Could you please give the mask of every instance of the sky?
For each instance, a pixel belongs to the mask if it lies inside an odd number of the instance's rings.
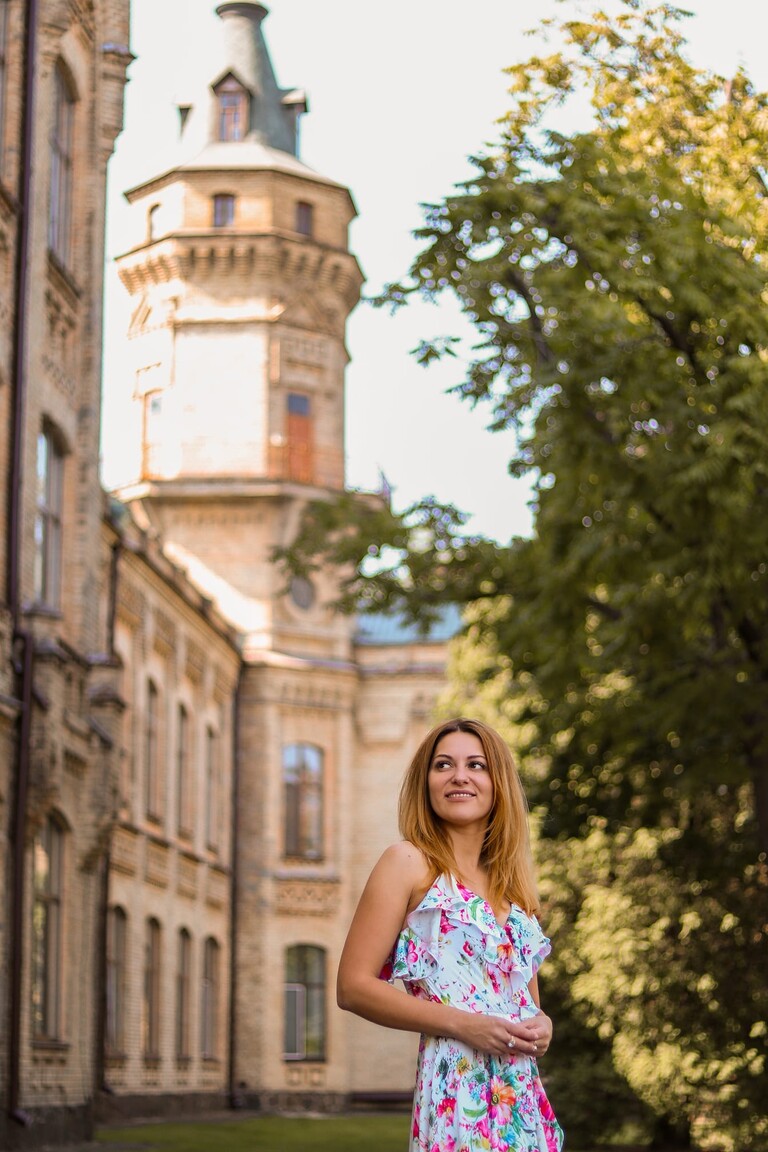
[[[280,86],[307,89],[310,113],[302,118],[300,157],[308,166],[350,188],[359,214],[351,228],[350,243],[366,278],[365,295],[373,296],[386,282],[402,278],[418,249],[412,234],[421,222],[421,204],[440,200],[472,172],[468,158],[498,137],[496,122],[509,105],[504,68],[531,55],[535,43],[524,34],[538,19],[574,13],[577,0],[471,0],[393,0],[377,5],[358,0],[272,0],[263,29]],[[422,369],[410,353],[421,339],[438,334],[472,336],[453,303],[434,306],[416,303],[394,314],[361,302],[351,316],[347,331],[347,484],[377,490],[383,472],[398,510],[429,494],[471,512],[470,529],[503,541],[531,532],[528,483],[509,478],[510,434],[488,432],[489,411],[470,407],[447,391],[462,379],[461,357]],[[130,402],[132,383],[121,370],[131,303],[115,272],[114,257],[129,247],[123,191],[168,168],[167,157],[177,134],[176,100],[193,68],[206,70],[206,44],[219,22],[212,0],[132,0],[131,64],[125,103],[125,126],[110,164],[108,191],[102,474],[108,488],[135,480],[136,413]],[[768,6],[757,0],[688,0],[687,38],[692,61],[726,76],[742,64],[760,87],[768,87],[768,64],[764,50],[768,28]]]

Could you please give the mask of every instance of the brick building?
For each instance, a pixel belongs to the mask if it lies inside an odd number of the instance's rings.
[[[127,193],[134,219],[134,240],[117,265],[134,305],[125,351],[133,397],[141,412],[136,481],[108,497],[97,477],[105,167],[121,121],[128,38],[128,2],[0,0],[0,456],[9,499],[2,507],[3,610],[0,627],[0,868],[9,910],[0,935],[0,995],[9,1041],[0,1048],[1,1148],[88,1134],[93,1117],[182,1112],[240,1102],[265,1107],[342,1107],[351,1101],[408,1097],[412,1083],[415,1037],[383,1032],[334,1008],[334,972],[353,906],[374,859],[395,837],[395,794],[408,757],[432,719],[454,618],[423,639],[390,619],[350,620],[332,612],[333,574],[285,586],[271,551],[291,539],[306,501],[343,492],[345,327],[363,280],[346,235],[356,209],[347,188],[307,168],[296,155],[297,120],[307,107],[303,91],[279,87],[261,29],[266,8],[246,0],[219,4],[220,39],[207,46],[195,91],[179,106],[180,148],[167,168]]]
[[[99,589],[103,502],[98,477],[101,369],[101,331],[106,167],[122,122],[122,100],[128,52],[128,0],[4,0],[0,5],[0,469],[0,881],[4,904],[0,940],[0,1139],[4,1147],[39,1147],[44,1139],[89,1131],[96,1067],[101,914],[105,879],[104,851],[111,815],[111,736],[94,685],[110,662]]]

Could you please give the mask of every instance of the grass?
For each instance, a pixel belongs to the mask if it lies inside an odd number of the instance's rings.
[[[394,1152],[407,1152],[411,1116],[399,1114],[314,1117],[287,1117],[269,1116],[237,1120],[201,1121],[190,1123],[157,1123],[102,1129],[97,1134],[97,1141],[108,1152],[111,1146],[113,1152],[152,1152],[159,1149],[174,1152],[262,1152]]]
[[[167,1123],[103,1129],[97,1133],[97,1139],[107,1152],[111,1144],[115,1152],[119,1149],[146,1150],[170,1150],[174,1152],[260,1152],[361,1152],[406,1152],[411,1118],[401,1114],[381,1116],[278,1117],[274,1116],[213,1122]]]

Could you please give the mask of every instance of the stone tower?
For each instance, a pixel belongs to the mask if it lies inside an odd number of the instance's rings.
[[[278,86],[261,30],[266,8],[254,2],[227,2],[216,8],[222,23],[220,43],[211,46],[203,84],[180,109],[179,162],[126,194],[134,210],[135,246],[117,261],[121,279],[136,301],[130,329],[136,403],[142,406],[140,477],[122,496],[140,500],[151,522],[246,635],[248,653],[270,649],[341,656],[345,630],[327,614],[309,616],[325,591],[300,583],[286,599],[269,555],[294,529],[301,501],[344,486],[344,418],[345,322],[359,295],[362,277],[346,236],[356,208],[347,189],[307,168],[296,156],[298,118],[307,106],[303,92]]]
[[[242,636],[243,661],[236,719],[234,964],[233,1021],[234,1080],[241,1097],[268,1104],[305,1094],[333,1101],[350,1092],[348,1045],[331,1017],[333,975],[349,918],[350,878],[359,867],[352,829],[358,753],[355,710],[359,689],[352,622],[331,612],[332,578],[294,582],[289,591],[272,561],[272,549],[292,538],[303,503],[344,489],[344,420],[345,322],[359,295],[362,277],[346,237],[355,209],[347,189],[307,168],[296,156],[297,122],[307,103],[302,92],[278,86],[261,30],[266,8],[250,1],[219,4],[220,41],[211,45],[198,92],[180,106],[179,155],[171,167],[127,193],[135,217],[135,244],[118,261],[120,277],[135,301],[130,330],[135,402],[142,407],[141,469],[135,484],[120,493],[141,523],[160,534],[167,552],[216,603]]]

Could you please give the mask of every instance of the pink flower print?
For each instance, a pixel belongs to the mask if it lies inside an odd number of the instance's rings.
[[[457,882],[457,887],[462,896],[467,900],[471,900],[475,898],[475,894],[464,886],[461,883]]]
[[[440,1117],[447,1115],[451,1120],[455,1111],[456,1101],[456,1096],[448,1096],[442,1098],[437,1105],[437,1115]]]
[[[489,1088],[489,1101],[488,1114],[490,1118],[499,1124],[505,1124],[509,1121],[512,1109],[516,1100],[516,1094],[513,1088],[498,1076],[492,1076]]]
[[[451,924],[445,911],[441,909],[440,928],[440,933],[443,935],[455,930],[455,926]]]
[[[489,979],[495,994],[500,995],[501,991],[500,985],[495,971],[493,967],[489,966],[487,970]]]
[[[474,950],[471,943],[466,939],[462,947],[462,950],[468,957],[472,957],[474,954]]]
[[[484,1139],[490,1141],[490,1135],[491,1137],[490,1128],[488,1122],[487,1115],[484,1116],[478,1120],[475,1126],[475,1129],[479,1136]]]
[[[410,964],[415,964],[418,960],[418,951],[413,940],[409,940],[407,946],[407,962]]]

